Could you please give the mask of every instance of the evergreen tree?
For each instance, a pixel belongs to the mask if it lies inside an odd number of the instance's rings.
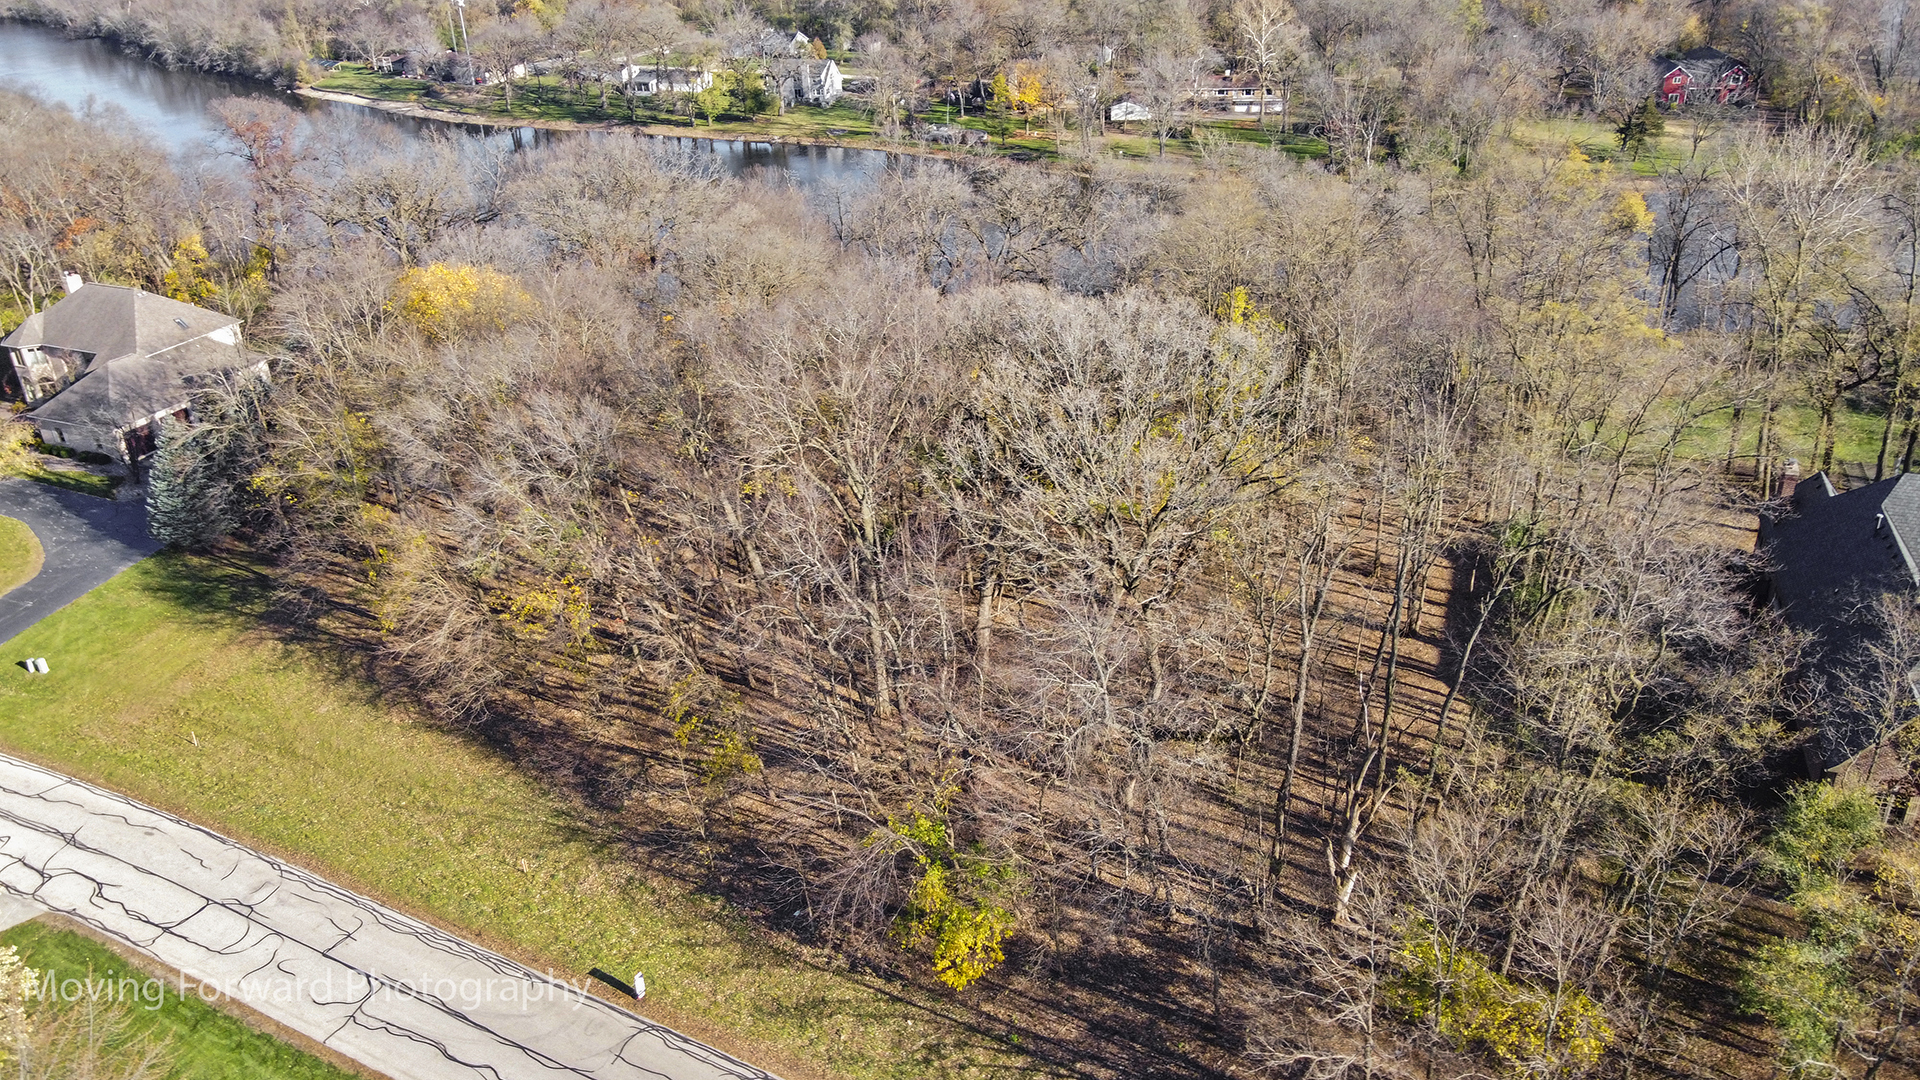
[[[176,548],[200,548],[240,526],[249,502],[247,485],[265,448],[265,409],[268,388],[263,380],[250,377],[197,394],[192,409],[197,422],[190,425],[169,416],[161,419],[155,452],[149,463],[148,490],[149,533],[156,539]]]
[[[1652,141],[1665,133],[1665,122],[1654,96],[1649,96],[1643,103],[1642,107],[1624,121],[1616,130],[1616,136],[1623,150],[1628,153],[1632,160],[1639,160]]]
[[[155,453],[150,460],[147,497],[150,535],[171,547],[198,548],[221,532],[208,513],[211,501],[200,459],[202,448],[194,430],[187,424],[169,416],[161,419]]]

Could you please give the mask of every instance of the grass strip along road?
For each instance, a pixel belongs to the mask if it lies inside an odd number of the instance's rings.
[[[13,757],[0,754],[0,888],[128,945],[179,973],[180,986],[213,997],[226,996],[392,1080],[778,1080],[772,1075],[591,995],[585,985],[558,981],[176,816]]]
[[[0,934],[0,945],[14,946],[27,966],[40,974],[42,986],[65,987],[75,995],[91,993],[106,1001],[125,1003],[126,1038],[163,1040],[170,1068],[167,1080],[328,1080],[350,1080],[354,1075],[252,1027],[201,999],[190,987],[184,997],[177,986],[155,979],[99,943],[78,933],[31,921]]]

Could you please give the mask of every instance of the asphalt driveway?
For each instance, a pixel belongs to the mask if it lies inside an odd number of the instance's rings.
[[[45,562],[37,577],[0,597],[0,642],[5,642],[162,547],[147,535],[144,501],[112,501],[16,478],[0,480],[0,514],[26,522],[45,549]]]

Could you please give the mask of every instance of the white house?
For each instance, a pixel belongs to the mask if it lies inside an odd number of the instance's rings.
[[[1203,110],[1243,114],[1254,113],[1274,114],[1282,112],[1285,103],[1280,97],[1263,88],[1253,76],[1228,70],[1225,74],[1206,76],[1197,82],[1193,91],[1193,101]]]
[[[801,103],[822,107],[831,106],[844,91],[843,75],[834,60],[772,59],[765,62],[768,80],[773,83],[783,106]]]
[[[616,75],[617,81],[634,94],[651,95],[662,93],[697,93],[713,87],[714,77],[710,71],[693,68],[658,68],[653,65],[629,64],[621,66]]]
[[[810,55],[812,41],[803,33],[795,32],[791,34],[769,28],[763,32],[753,45],[753,51],[764,57],[804,57]]]
[[[104,454],[127,463],[153,452],[158,422],[168,415],[190,421],[191,392],[227,374],[245,371],[267,376],[267,360],[244,349],[237,319],[134,288],[82,282],[77,275],[67,275],[67,296],[30,317],[0,342],[12,386],[30,408],[26,415],[46,442]]]

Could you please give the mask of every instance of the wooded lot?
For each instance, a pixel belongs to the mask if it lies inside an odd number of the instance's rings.
[[[1896,738],[1920,644],[1906,606],[1888,606],[1879,684],[1823,680],[1799,661],[1809,643],[1766,605],[1752,528],[1790,457],[1864,481],[1905,471],[1915,457],[1920,169],[1876,129],[1710,117],[1689,152],[1642,178],[1567,145],[1488,136],[1487,151],[1430,166],[1223,149],[1180,169],[901,160],[873,185],[727,178],[708,157],[615,132],[521,153],[466,137],[315,123],[256,99],[224,107],[238,170],[180,174],[113,124],[0,98],[0,265],[16,305],[46,304],[64,271],[187,295],[246,319],[250,346],[277,354],[271,388],[241,383],[202,395],[193,431],[164,433],[151,465],[159,524],[181,542],[270,561],[286,622],[362,659],[372,675],[578,800],[649,869],[716,893],[760,928],[971,1007],[1053,1070],[1087,1076],[1896,1075],[1914,1072],[1920,847],[1866,788],[1806,783],[1801,742],[1825,712],[1876,700]]]

